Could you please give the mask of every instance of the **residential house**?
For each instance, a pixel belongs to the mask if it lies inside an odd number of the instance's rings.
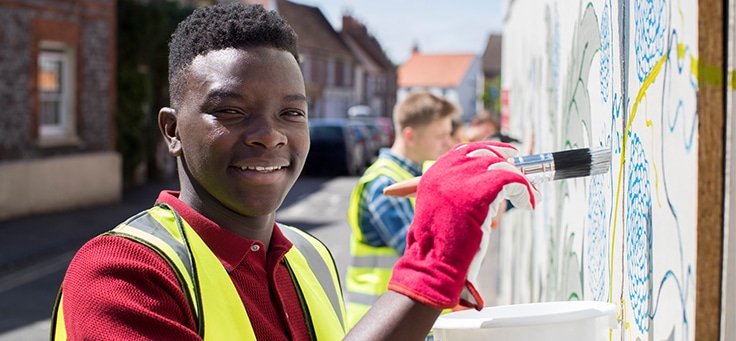
[[[421,54],[416,47],[409,59],[398,68],[398,85],[397,100],[401,101],[410,92],[424,90],[440,95],[457,104],[462,109],[461,118],[468,122],[482,107],[480,96],[483,91],[484,79],[481,67],[480,59],[477,55],[469,53],[445,54]]]
[[[357,61],[343,40],[324,16],[320,9],[316,7],[294,3],[286,0],[244,0],[248,3],[257,3],[280,14],[294,30],[298,36],[298,47],[305,81],[308,100],[310,117],[347,117],[348,108],[356,104],[354,89],[355,80],[354,78]]]
[[[355,71],[355,102],[370,107],[372,115],[391,118],[393,109],[396,102],[397,82],[397,68],[386,55],[378,41],[372,36],[361,22],[349,15],[343,15],[340,34],[350,50],[358,61],[358,65]]]
[[[502,50],[502,35],[498,34],[490,34],[482,58],[482,68],[485,79],[490,80],[495,78],[501,74]]]
[[[116,97],[116,0],[80,1],[37,0],[31,2],[23,0],[0,0],[0,102],[4,103],[0,115],[0,219],[8,219],[25,215],[97,205],[119,201],[122,195],[121,158],[115,150],[116,133],[114,116]]]

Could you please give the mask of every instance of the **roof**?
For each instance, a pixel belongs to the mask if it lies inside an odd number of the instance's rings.
[[[493,34],[489,36],[487,45],[482,57],[482,67],[483,71],[486,76],[491,77],[500,74],[502,65],[502,36],[497,34]]]
[[[444,87],[455,87],[459,85],[469,70],[473,62],[478,57],[473,53],[457,54],[422,54],[416,51],[398,70],[398,85],[401,87],[427,87],[431,86]]]
[[[359,43],[352,38],[344,35],[344,40],[347,45],[350,49],[355,57],[366,71],[369,74],[379,74],[385,72],[385,71],[366,51],[361,48]]]
[[[396,68],[391,61],[386,55],[379,42],[371,35],[363,24],[351,16],[347,15],[343,15],[342,20],[342,26],[340,34],[356,55],[362,61],[384,70],[393,70]],[[362,50],[362,56],[358,56],[357,49]]]
[[[325,17],[319,8],[311,6],[295,3],[285,0],[277,0],[277,11],[283,17],[296,33],[298,37],[298,45],[300,52],[305,49],[313,51],[320,51],[327,54],[344,56],[353,59],[354,57],[340,36]]]

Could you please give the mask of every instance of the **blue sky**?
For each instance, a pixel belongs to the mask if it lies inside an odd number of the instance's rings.
[[[390,59],[397,64],[404,62],[409,56],[414,45],[418,44],[420,51],[427,53],[476,53],[480,54],[484,51],[489,33],[501,33],[503,20],[508,0],[458,0],[450,1],[428,0],[290,0],[294,2],[318,7],[337,30],[341,28],[341,20],[343,13],[348,12],[364,24],[372,35],[379,41]]]

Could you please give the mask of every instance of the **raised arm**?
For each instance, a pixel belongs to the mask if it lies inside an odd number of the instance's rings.
[[[422,177],[418,184],[415,215],[408,233],[406,251],[394,268],[387,292],[379,300],[349,333],[345,340],[424,340],[442,309],[451,308],[460,305],[481,310],[483,302],[473,283],[487,242],[488,231],[481,227],[489,215],[494,215],[500,203],[508,198],[519,208],[534,209],[538,192],[518,170],[506,160],[517,151],[511,145],[494,142],[476,142],[457,146],[441,157]]]

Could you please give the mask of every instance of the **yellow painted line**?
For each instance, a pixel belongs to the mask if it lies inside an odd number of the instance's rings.
[[[651,71],[644,80],[642,85],[639,90],[634,103],[625,129],[622,135],[622,150],[619,164],[619,168],[615,200],[613,223],[613,228],[611,242],[611,253],[609,271],[609,302],[613,302],[613,270],[617,224],[620,198],[621,196],[623,169],[625,161],[627,140],[628,132],[630,131],[632,123],[637,114],[639,104],[646,95],[648,89],[656,79],[668,57],[666,52],[654,66]],[[621,311],[622,321],[625,324],[629,323],[625,319],[625,314]],[[620,308],[623,311],[626,307],[622,304]],[[624,293],[623,287],[621,293]],[[625,301],[621,298],[622,303]]]

